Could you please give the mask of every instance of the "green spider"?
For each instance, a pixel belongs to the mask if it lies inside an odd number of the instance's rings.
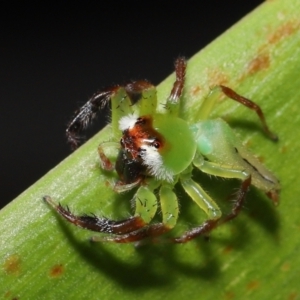
[[[158,111],[158,106],[155,87],[147,81],[135,81],[123,86],[115,86],[95,94],[84,106],[80,108],[66,130],[67,137],[73,148],[77,148],[80,141],[79,133],[87,127],[96,115],[109,101],[111,102],[113,141],[101,143],[98,148],[101,168],[107,171],[116,171],[119,177],[113,186],[114,192],[121,193],[136,188],[136,192],[133,199],[135,206],[135,214],[127,219],[117,221],[93,215],[75,216],[69,209],[57,204],[48,196],[43,197],[55,210],[67,220],[77,226],[94,231],[109,234],[101,237],[92,237],[92,241],[110,241],[120,243],[135,242],[159,236],[171,230],[176,224],[179,213],[178,201],[173,187],[179,182],[188,195],[207,215],[207,220],[200,225],[171,240],[176,243],[184,243],[202,235],[206,235],[217,226],[236,217],[241,209],[248,190],[251,184],[266,193],[276,205],[279,197],[280,185],[275,176],[244,147],[226,122],[221,119],[208,119],[215,102],[214,93],[219,92],[255,111],[260,119],[266,133],[274,141],[278,137],[269,130],[260,107],[250,100],[243,97],[227,87],[220,85],[212,89],[210,94],[204,100],[199,110],[197,123],[193,124],[181,117],[180,104],[185,79],[186,63],[185,58],[178,58],[175,63],[176,79],[166,104]],[[205,173],[225,178],[236,178],[242,181],[230,213],[222,219],[222,212],[214,200],[191,178],[194,166]],[[158,204],[159,197],[162,223],[150,223],[157,212]],[[115,165],[109,158],[107,154],[112,148],[118,152]]]

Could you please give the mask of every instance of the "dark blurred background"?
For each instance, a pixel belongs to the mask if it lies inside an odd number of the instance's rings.
[[[146,78],[157,84],[173,71],[173,60],[180,55],[190,57],[262,2],[262,0],[228,0],[193,1],[187,0],[174,3],[170,6],[165,2],[123,1],[119,4],[104,2],[94,5],[87,2],[81,5],[45,3],[37,4],[24,3],[8,7],[1,6],[0,15],[1,19],[0,66],[0,96],[1,106],[0,127],[2,133],[0,159],[1,167],[0,184],[1,188],[0,207],[5,205],[71,153],[64,135],[66,125],[77,106],[84,103],[95,91],[112,84],[125,82],[131,79],[141,79]]]

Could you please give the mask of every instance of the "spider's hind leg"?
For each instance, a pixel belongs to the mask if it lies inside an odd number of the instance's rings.
[[[185,243],[201,235],[206,235],[217,226],[218,222],[222,215],[220,208],[218,206],[213,200],[196,182],[191,179],[191,174],[181,176],[180,181],[182,186],[186,192],[197,205],[207,214],[208,218],[204,223],[199,226],[193,228],[184,233],[182,236],[171,239],[175,243]]]
[[[202,187],[191,179],[191,174],[186,174],[181,176],[180,180],[183,187],[187,193],[206,214],[207,214],[208,218],[202,225],[193,228],[185,233],[180,237],[173,239],[174,243],[184,243],[201,235],[207,235],[215,228],[221,224],[226,222],[236,217],[240,211],[251,183],[251,175],[245,171],[242,167],[238,166],[234,168],[230,165],[228,166],[222,163],[216,163],[207,161],[200,155],[194,159],[194,165],[200,170],[208,174],[225,178],[237,178],[242,180],[242,183],[231,211],[228,215],[223,218],[221,210],[211,197],[202,189]]]

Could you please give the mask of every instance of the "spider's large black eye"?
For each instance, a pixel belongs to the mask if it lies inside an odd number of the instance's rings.
[[[152,146],[156,148],[157,149],[159,149],[161,146],[160,142],[156,141],[152,143]]]

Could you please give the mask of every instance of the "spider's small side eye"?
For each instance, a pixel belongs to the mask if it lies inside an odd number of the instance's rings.
[[[137,119],[135,124],[138,125],[142,125],[146,123],[146,122],[145,118],[140,117],[138,118]]]

